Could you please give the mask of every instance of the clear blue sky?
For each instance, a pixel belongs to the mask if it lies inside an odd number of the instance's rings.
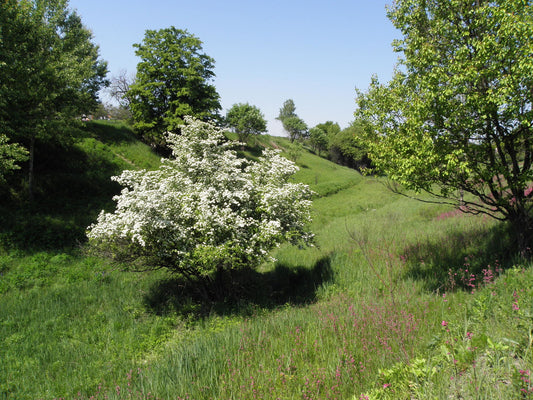
[[[392,51],[391,42],[400,36],[386,16],[385,6],[393,0],[274,0],[266,1],[244,0],[106,0],[70,0],[70,8],[77,10],[84,24],[93,32],[94,42],[100,46],[101,58],[107,61],[110,75],[117,75],[122,69],[134,75],[138,59],[131,44],[141,42],[147,29],[158,29],[172,26],[189,31],[203,41],[203,51],[215,60],[215,86],[220,95],[223,115],[234,103],[247,102],[260,108],[267,120],[270,135],[283,135],[281,123],[275,119],[284,100],[294,99],[297,114],[311,127],[329,120],[339,123],[343,129],[352,121],[355,108],[355,87],[365,91],[374,72],[384,83],[390,79],[398,55]]]

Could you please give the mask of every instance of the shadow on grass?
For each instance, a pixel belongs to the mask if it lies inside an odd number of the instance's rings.
[[[406,264],[405,277],[424,282],[424,288],[430,291],[443,292],[458,289],[472,290],[472,285],[478,285],[483,282],[484,276],[486,280],[497,275],[499,271],[512,266],[517,260],[518,249],[513,240],[514,235],[507,224],[499,224],[492,227],[480,227],[467,231],[457,231],[437,240],[427,239],[405,248],[402,257]]]
[[[114,204],[111,197],[120,192],[120,186],[115,182],[111,181],[110,177],[119,173],[121,168],[112,154],[96,149],[85,151],[73,145],[55,145],[39,143],[35,151],[34,200],[28,201],[26,184],[27,171],[22,170],[10,177],[13,181],[8,190],[5,186],[0,192],[0,248],[29,252],[48,250],[61,250],[74,247],[85,241],[85,233],[87,226],[94,222],[100,210],[111,208]]]
[[[219,274],[209,281],[192,284],[180,277],[160,281],[153,285],[144,298],[146,308],[157,314],[176,313],[180,315],[198,318],[213,312],[221,315],[232,314],[251,314],[256,307],[265,308],[273,308],[286,304],[307,304],[315,301],[317,288],[333,279],[330,257],[328,256],[317,261],[311,269],[300,266],[295,267],[279,264],[272,271],[261,273],[251,269],[247,269]],[[201,294],[203,288],[215,295],[210,300]]]

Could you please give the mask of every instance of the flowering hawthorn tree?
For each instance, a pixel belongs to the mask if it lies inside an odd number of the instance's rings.
[[[164,267],[184,275],[189,279],[206,277],[218,270],[229,270],[245,267],[255,267],[268,257],[268,251],[285,241],[310,245],[313,235],[305,228],[310,221],[311,191],[307,185],[289,182],[289,177],[297,171],[297,166],[273,150],[265,150],[257,162],[239,158],[232,148],[235,144],[227,141],[221,130],[211,124],[187,117],[180,135],[168,133],[167,140],[172,151],[172,158],[162,160],[162,165],[157,171],[124,171],[120,176],[112,178],[125,187],[114,199],[117,203],[114,213],[101,212],[96,223],[89,227],[88,236],[91,244],[110,253],[113,258],[155,268]]]

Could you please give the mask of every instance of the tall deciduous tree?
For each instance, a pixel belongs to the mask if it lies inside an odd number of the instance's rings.
[[[136,55],[142,59],[137,66],[136,81],[131,85],[128,96],[135,127],[148,142],[157,146],[164,145],[164,131],[176,131],[183,122],[184,116],[188,115],[204,120],[216,118],[220,109],[219,96],[214,85],[210,83],[214,77],[214,60],[202,52],[202,43],[198,38],[184,30],[172,27],[158,30],[147,30],[142,43],[134,44]]]
[[[394,43],[395,50],[402,54],[399,67],[388,84],[382,84],[374,77],[366,94],[359,93],[357,116],[366,122],[364,141],[375,165],[392,179],[411,189],[426,191],[469,212],[482,213],[511,222],[517,235],[517,243],[522,251],[527,249],[533,229],[532,209],[533,113],[533,8],[527,0],[479,0],[474,2],[462,0],[397,0],[388,12],[389,19],[403,34],[403,39]],[[474,197],[462,196],[468,192]]]
[[[258,107],[245,103],[246,104],[240,103],[233,105],[226,115],[226,122],[229,127],[233,128],[238,135],[240,141],[243,142],[252,135],[260,134],[266,132],[267,127],[267,123],[263,115]]]
[[[291,141],[297,140],[303,138],[307,136],[308,128],[306,124],[295,112],[296,108],[293,100],[288,98],[284,103],[278,115],[277,119],[281,121],[285,130],[288,134]]]
[[[5,134],[29,150],[29,192],[32,197],[33,180],[34,150],[36,140],[49,140],[60,141],[72,134],[68,127],[74,117],[94,109],[97,102],[97,92],[105,83],[106,63],[99,60],[98,49],[91,41],[92,35],[82,24],[80,17],[74,12],[69,10],[67,0],[5,0],[0,3],[0,100],[0,134]]]

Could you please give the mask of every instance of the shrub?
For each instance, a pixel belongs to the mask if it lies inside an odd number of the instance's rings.
[[[138,263],[150,267],[165,267],[190,279],[210,276],[216,271],[258,266],[267,257],[269,250],[286,241],[296,244],[311,244],[312,234],[305,229],[310,219],[311,192],[307,185],[287,181],[299,168],[273,150],[265,150],[257,162],[239,158],[232,148],[235,144],[227,141],[222,131],[209,123],[187,118],[180,135],[168,133],[167,140],[172,151],[172,158],[162,160],[162,166],[156,171],[125,171],[114,179],[125,188],[113,199],[118,203],[113,213],[101,212],[96,223],[90,226],[88,234],[90,242],[95,248],[104,250],[115,259]]]

